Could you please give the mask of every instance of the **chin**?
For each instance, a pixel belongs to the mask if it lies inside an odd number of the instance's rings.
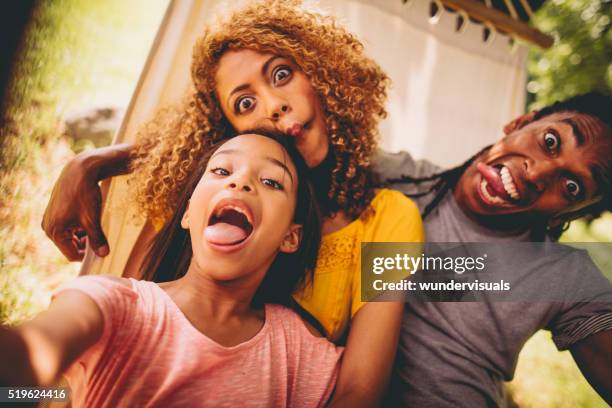
[[[244,274],[241,273],[241,271],[228,271],[226,270],[220,273],[210,273],[209,276],[212,280],[219,284],[229,284],[234,282],[239,279],[244,278]]]

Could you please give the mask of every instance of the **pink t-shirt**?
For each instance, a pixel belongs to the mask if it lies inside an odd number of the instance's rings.
[[[104,320],[103,334],[97,343],[85,352],[65,373],[72,390],[73,407],[198,407],[316,407],[324,405],[332,393],[338,373],[342,350],[326,340],[312,335],[293,311],[279,305],[265,305],[265,322],[261,330],[250,340],[233,347],[221,346],[194,328],[171,298],[156,283],[131,279],[131,288],[104,276],[85,276],[63,285],[54,294],[74,288],[91,297],[101,310]]]

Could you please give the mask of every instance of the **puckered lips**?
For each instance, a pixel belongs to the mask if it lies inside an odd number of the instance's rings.
[[[209,218],[207,226],[204,232],[204,236],[209,245],[218,250],[225,252],[233,252],[242,248],[254,230],[254,224],[252,212],[248,206],[244,201],[233,198],[219,200]]]
[[[523,197],[521,190],[518,186],[519,184],[507,165],[499,164],[489,165],[481,162],[477,164],[476,168],[482,177],[480,182],[478,191],[481,198],[484,202],[490,205],[507,207],[520,205]]]
[[[304,124],[299,123],[295,123],[286,129],[285,128],[285,133],[296,138],[296,139],[300,139],[303,138],[305,131],[309,129],[310,123],[311,122],[308,122]]]

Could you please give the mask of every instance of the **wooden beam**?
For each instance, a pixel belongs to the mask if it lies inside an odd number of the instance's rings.
[[[529,42],[537,45],[545,49],[549,48],[553,45],[554,41],[552,37],[518,20],[514,19],[502,12],[494,8],[490,8],[476,0],[440,0],[445,6],[457,11],[462,10],[468,13],[469,16],[476,20],[483,22],[487,22],[499,29],[515,35]]]

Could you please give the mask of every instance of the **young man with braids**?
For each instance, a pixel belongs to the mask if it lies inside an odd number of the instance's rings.
[[[612,100],[608,97],[592,92],[519,117],[504,128],[505,138],[481,151],[458,167],[444,171],[427,161],[414,161],[408,153],[381,154],[376,169],[394,187],[416,200],[422,214],[428,242],[481,242],[506,245],[515,242],[556,241],[567,222],[586,215],[597,217],[601,212],[612,208],[611,164],[612,158]],[[551,330],[556,346],[561,350],[569,349],[586,378],[609,404],[612,400],[612,287],[584,252],[574,251],[549,265],[533,259],[520,261],[523,286],[517,290],[537,290],[545,297],[556,284],[568,286],[580,282],[586,289],[569,302],[410,302],[406,307],[396,365],[397,370],[392,391],[393,406],[426,407],[475,407],[504,405],[503,382],[512,379],[520,350],[528,339],[540,329]],[[516,261],[517,254],[506,251],[504,257]]]

